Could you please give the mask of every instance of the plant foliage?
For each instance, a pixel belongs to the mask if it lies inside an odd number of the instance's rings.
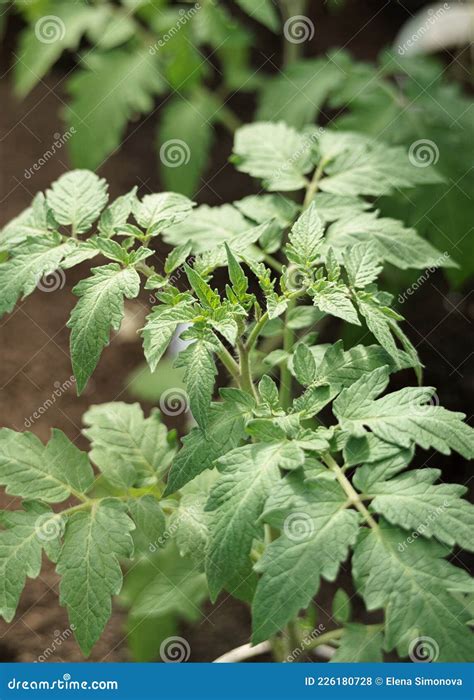
[[[432,637],[439,647],[439,661],[465,661],[470,656],[464,595],[473,590],[468,574],[448,560],[453,545],[472,550],[473,509],[463,498],[463,486],[439,483],[439,469],[408,469],[416,448],[473,456],[474,433],[459,414],[433,402],[434,388],[420,386],[423,366],[388,293],[378,286],[383,266],[425,268],[436,260],[453,264],[410,228],[373,210],[373,196],[388,195],[401,188],[438,186],[441,177],[435,170],[414,168],[403,148],[383,145],[355,132],[298,130],[284,123],[261,122],[243,127],[236,135],[233,160],[238,169],[260,180],[269,192],[218,207],[196,206],[183,195],[167,192],[138,196],[135,189],[109,204],[106,183],[89,171],[78,170],[65,174],[5,229],[0,241],[9,258],[0,265],[2,312],[11,312],[18,300],[31,293],[44,273],[89,261],[93,269],[73,290],[78,302],[70,315],[71,357],[79,394],[83,391],[114,331],[119,330],[126,300],[136,298],[143,287],[156,299],[141,333],[147,362],[157,368],[178,328],[186,342],[177,357],[195,424],[179,444],[155,410],[146,418],[139,406],[116,402],[90,408],[83,418],[91,449],[85,454],[56,429],[46,446],[31,433],[0,430],[0,482],[9,494],[24,499],[20,509],[1,513],[0,560],[2,579],[0,611],[8,622],[13,618],[25,580],[39,575],[42,551],[55,563],[61,579],[60,602],[66,606],[80,646],[87,655],[105,627],[113,598],[122,587],[122,566],[137,558],[122,595],[144,635],[157,640],[146,620],[150,614],[164,630],[173,629],[175,615],[192,620],[207,591],[213,601],[224,589],[252,606],[253,643],[278,636],[288,625],[302,625],[320,585],[336,579],[342,563],[350,557],[354,584],[368,611],[377,611],[383,623],[369,627],[351,619],[351,605],[342,591],[335,600],[339,647],[334,660],[347,660],[356,644],[358,660],[380,661],[383,649],[405,658],[415,637]],[[314,328],[330,316],[364,329],[366,343],[353,346],[318,344]],[[419,385],[390,391],[391,374],[412,367]],[[160,267],[150,265],[157,236],[175,246]],[[215,271],[224,272],[228,284],[217,287]],[[148,655],[135,637],[133,642],[141,659]],[[229,375],[228,386],[217,378],[221,368]]]

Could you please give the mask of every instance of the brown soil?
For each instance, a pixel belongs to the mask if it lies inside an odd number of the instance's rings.
[[[31,421],[31,430],[45,441],[52,426],[59,427],[80,446],[86,447],[80,432],[82,415],[89,405],[117,399],[130,400],[124,383],[127,375],[143,361],[139,343],[113,338],[83,396],[78,399],[72,386],[37,420],[30,418],[71,375],[66,321],[75,300],[70,290],[84,274],[85,267],[68,272],[63,289],[49,293],[36,292],[0,322],[0,344],[2,356],[0,367],[0,425],[21,430]],[[62,81],[69,65],[65,61],[58,71],[41,83],[23,103],[13,97],[8,70],[0,88],[1,109],[0,114],[2,176],[0,190],[0,226],[28,205],[32,197],[68,168],[66,151],[61,152],[30,179],[24,179],[24,172],[42,155],[62,127],[57,115],[63,105]],[[441,402],[451,408],[467,406],[473,380],[466,375],[471,348],[467,348],[474,307],[472,297],[452,298],[446,294],[446,286],[439,276],[434,276],[417,294],[408,314],[413,336],[419,335],[421,355],[429,369],[425,380],[438,386]],[[46,564],[39,579],[27,583],[15,620],[9,625],[0,622],[0,661],[35,661],[68,627],[66,614],[57,601],[58,580],[51,565]],[[344,45],[360,58],[374,58],[382,46],[389,41],[405,16],[400,5],[352,1],[336,14],[331,14],[323,3],[313,4],[317,31],[310,53],[316,54],[336,45]],[[160,189],[152,148],[156,116],[139,121],[129,128],[124,146],[106,162],[99,172],[109,180],[112,197],[122,193],[138,182],[143,193]],[[214,606],[207,606],[202,622],[183,631],[192,648],[192,660],[208,661],[249,639],[249,615],[247,609],[235,600],[223,599]],[[249,180],[225,165],[231,146],[230,138],[220,131],[210,172],[217,173],[200,191],[198,199],[214,205],[249,193]],[[117,608],[103,635],[90,657],[91,661],[123,661],[129,658],[123,631],[125,614]],[[49,661],[81,661],[82,657],[73,638],[69,637],[59,645]],[[441,459],[446,478],[467,481],[468,475],[464,462],[457,457]],[[141,319],[148,306],[144,297],[129,307],[129,319]],[[278,57],[278,47],[272,37],[266,36],[266,55]],[[249,104],[239,99],[236,106],[244,120],[252,116]],[[6,45],[12,47],[18,26],[10,22]],[[324,621],[329,598],[319,594],[318,603]],[[8,508],[14,506],[14,500],[3,495],[0,505]],[[441,466],[439,457],[432,465]]]

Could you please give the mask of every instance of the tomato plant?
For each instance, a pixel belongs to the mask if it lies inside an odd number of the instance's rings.
[[[333,605],[341,626],[314,638],[312,646],[330,641],[337,649],[334,660],[381,661],[383,649],[407,658],[418,639],[435,641],[440,661],[468,661],[466,596],[472,589],[467,573],[446,559],[454,546],[472,550],[472,508],[463,498],[464,486],[439,483],[439,468],[409,469],[416,448],[473,456],[474,434],[462,415],[439,406],[434,388],[422,386],[422,361],[402,327],[403,317],[393,308],[391,295],[377,285],[384,266],[419,268],[456,263],[398,220],[379,216],[373,199],[403,188],[441,184],[437,170],[413,166],[404,147],[389,147],[358,133],[309,128],[299,131],[283,123],[258,122],[237,130],[232,161],[237,169],[259,179],[266,192],[218,207],[196,206],[186,196],[167,191],[138,197],[136,188],[108,204],[107,183],[89,170],[66,172],[5,229],[1,241],[8,259],[0,265],[0,308],[10,313],[20,297],[32,293],[43,275],[104,257],[73,290],[78,299],[69,319],[71,360],[78,392],[82,392],[123,316],[125,300],[136,298],[144,286],[155,300],[141,333],[146,361],[156,372],[177,328],[186,342],[175,360],[184,372],[186,391],[181,395],[196,423],[180,441],[167,429],[157,408],[146,418],[138,404],[116,402],[91,407],[84,417],[90,453],[82,452],[58,429],[45,445],[31,433],[0,430],[0,481],[7,493],[24,499],[21,509],[2,512],[0,613],[11,621],[27,577],[39,576],[43,551],[56,565],[61,578],[60,595],[84,655],[89,653],[111,614],[111,598],[122,590],[122,568],[136,558],[124,591],[133,618],[155,614],[168,624],[171,611],[191,619],[207,594],[214,601],[223,589],[252,606],[252,643],[270,640],[277,659],[291,659],[311,618],[312,601],[320,587],[337,579],[341,564],[351,557],[352,578],[368,612],[379,611],[381,623],[367,625],[353,616],[347,596],[339,590]],[[344,348],[342,341],[321,345],[315,331],[330,317],[364,329],[367,342]],[[173,246],[161,267],[149,265],[158,236]],[[389,391],[390,376],[411,368],[415,386]],[[224,271],[226,283],[216,288],[215,271]]]

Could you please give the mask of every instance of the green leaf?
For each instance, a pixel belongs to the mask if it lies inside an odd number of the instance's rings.
[[[201,275],[188,265],[185,263],[185,270],[189,283],[196,294],[199,300],[204,307],[211,310],[215,309],[220,305],[221,301],[218,292],[212,289],[202,277]]]
[[[359,516],[355,511],[346,509],[346,497],[339,485],[333,482],[322,482],[305,484],[296,476],[282,486],[282,506],[274,509],[267,505],[264,518],[269,524],[282,530],[282,534],[267,546],[263,555],[256,564],[256,571],[261,574],[253,604],[253,644],[262,641],[281,630],[288,621],[295,618],[299,610],[307,608],[319,588],[321,576],[330,581],[335,580],[341,562],[347,557],[349,548],[355,542],[359,526]]]
[[[301,189],[305,186],[307,181],[304,175],[310,171],[312,167],[311,155],[313,143],[309,135],[305,134],[300,134],[282,122],[277,123],[261,122],[243,126],[237,131],[235,136],[233,161],[238,170],[263,180],[264,187],[271,191],[289,191]]]
[[[212,123],[216,118],[219,105],[218,101],[212,97],[197,91],[185,98],[178,95],[167,101],[162,110],[157,136],[157,148],[161,165],[161,172],[165,186],[171,190],[180,192],[189,196],[197,190],[200,180],[208,165],[213,138],[213,127]]]
[[[46,74],[59,58],[65,49],[77,49],[82,35],[94,26],[98,17],[98,8],[86,5],[63,2],[54,4],[54,14],[47,15],[47,11],[21,33],[14,70],[15,90],[20,97],[24,97]]]
[[[0,511],[0,614],[8,623],[12,620],[15,614],[19,599],[27,577],[36,578],[40,573],[42,561],[42,546],[48,547],[53,544],[48,532],[48,541],[42,535],[42,528],[47,527],[49,515],[54,516],[53,512],[42,504],[31,502],[26,502],[22,511]]]
[[[259,224],[265,223],[270,220],[275,220],[279,227],[284,228],[292,224],[295,218],[298,208],[294,202],[280,194],[263,194],[261,195],[251,195],[244,198],[233,203],[236,208],[247,218]]]
[[[450,546],[457,545],[472,552],[474,548],[474,506],[460,497],[467,491],[464,486],[453,484],[433,485],[441,474],[441,470],[425,468],[421,470],[414,470],[390,480],[373,484],[370,489],[370,495],[375,497],[370,507],[391,523],[406,529],[415,531],[426,537],[433,537]]]
[[[217,370],[213,354],[216,349],[216,342],[211,342],[204,336],[189,345],[178,355],[175,366],[185,368],[184,379],[189,396],[191,412],[197,423],[203,428],[207,426]]]
[[[248,280],[241,266],[238,262],[227,244],[225,246],[228,262],[229,277],[234,291],[238,299],[244,298],[248,288]]]
[[[374,336],[395,362],[397,366],[402,366],[401,352],[398,348],[395,340],[393,336],[401,337],[401,332],[396,321],[402,318],[389,308],[380,304],[375,297],[369,294],[359,293],[356,297],[357,307],[364,318],[367,326]],[[413,362],[413,366],[419,366],[420,362],[417,356],[416,351],[411,344],[406,346],[405,350],[410,350]]]
[[[143,228],[150,234],[154,235],[169,227],[186,219],[191,211],[193,204],[188,198],[182,195],[171,192],[161,192],[163,193],[145,195],[142,200],[137,202],[134,209],[134,215],[137,222]]]
[[[169,254],[166,259],[164,267],[165,273],[168,275],[175,271],[177,268],[181,267],[191,252],[192,246],[191,242],[187,242],[173,249]]]
[[[472,457],[474,453],[474,430],[463,421],[465,414],[450,411],[440,406],[428,404],[435,391],[432,387],[405,388],[374,400],[386,387],[388,382],[388,369],[382,367],[363,377],[347,389],[343,390],[333,405],[334,413],[339,420],[341,427],[356,436],[364,435],[366,427],[382,440],[408,448],[413,442],[425,449],[432,447],[443,454],[450,454],[452,449],[458,452],[466,458]]]
[[[225,401],[218,403],[213,403],[210,408],[208,422],[205,430],[199,427],[193,428],[187,436],[182,439],[183,446],[174,461],[170,470],[165,495],[169,495],[174,493],[205,470],[212,467],[217,459],[238,445],[245,436],[245,418],[251,410],[248,405]]]
[[[0,315],[12,311],[20,296],[25,296],[33,292],[44,275],[54,272],[61,264],[65,258],[74,248],[74,244],[69,241],[63,242],[59,234],[51,234],[28,239],[13,249],[11,260],[0,264]]]
[[[131,498],[128,502],[128,508],[136,529],[134,530],[133,535],[135,549],[141,552],[149,552],[153,547],[157,547],[162,541],[164,545],[164,535],[166,528],[166,519],[160,504],[158,500],[152,495],[145,495],[139,498]]]
[[[351,616],[351,607],[350,598],[343,588],[339,588],[336,592],[333,599],[332,606],[332,614],[335,619],[339,622],[344,623],[348,622]]]
[[[345,267],[349,278],[350,284],[354,287],[364,288],[369,284],[376,280],[383,268],[378,255],[368,243],[361,243],[353,246],[344,254],[343,258]]]
[[[72,291],[80,298],[73,310],[67,325],[71,330],[70,348],[73,370],[76,378],[78,394],[82,392],[97,364],[103,349],[109,342],[110,329],[119,330],[124,313],[124,298],[131,299],[139,295],[140,279],[138,273],[132,268],[122,269],[116,262],[105,266],[94,268],[90,277],[81,281]]]
[[[347,216],[354,216],[359,212],[364,210],[370,208],[370,204],[362,199],[355,196],[346,196],[322,192],[318,192],[315,196],[312,201],[316,207],[317,212],[325,222],[332,222]]]
[[[378,218],[378,212],[361,212],[339,219],[328,228],[326,239],[328,243],[341,251],[345,251],[349,247],[359,242],[365,244],[367,250],[370,250],[374,258],[378,256],[384,260],[401,269],[416,268],[422,269],[433,267],[457,267],[446,253],[442,253],[416,233],[414,229],[403,226],[402,222],[389,218]]]
[[[169,614],[177,615],[181,619],[195,621],[200,615],[199,606],[206,597],[207,591],[205,575],[199,572],[190,558],[180,557],[173,545],[158,553],[156,557],[139,563],[127,576],[125,586],[126,600],[131,606],[130,614],[133,620],[142,617],[152,617],[158,626],[160,619]]]
[[[271,0],[236,0],[237,4],[252,18],[258,21],[272,31],[276,33],[279,31],[280,23],[278,14]]]
[[[353,142],[345,149],[342,141],[334,156],[326,155],[325,149],[329,142],[334,148],[333,139],[335,135],[327,132],[321,136],[321,145],[322,157],[331,160],[325,168],[327,176],[322,178],[319,183],[320,189],[326,192],[342,195],[357,196],[362,194],[366,195],[379,196],[389,194],[399,188],[405,188],[420,184],[438,183],[443,181],[433,168],[420,168],[411,164],[407,153],[404,148],[389,147],[349,133],[349,137]],[[339,134],[335,139],[341,138]]]
[[[134,528],[134,524],[126,513],[126,505],[114,499],[106,499],[92,506],[91,511],[80,511],[73,514],[68,521],[64,537],[64,544],[57,565],[57,571],[62,577],[60,585],[60,602],[68,608],[70,623],[74,625],[74,633],[83,653],[88,655],[101,634],[111,614],[111,597],[119,593],[122,586],[122,575],[119,560],[130,557],[133,552],[133,541],[130,533]]]
[[[281,449],[280,445],[260,443],[242,447],[233,450],[218,460],[222,474],[211,492],[206,508],[212,514],[209,525],[209,544],[206,562],[206,571],[211,598],[214,601],[221,589],[231,583],[231,577],[238,576],[244,578],[250,574],[251,569],[250,552],[253,539],[259,537],[263,532],[263,527],[258,521],[272,486],[278,482],[280,478],[276,457]]]
[[[316,121],[321,108],[325,101],[330,91],[336,88],[340,80],[340,73],[335,64],[324,59],[303,60],[293,63],[273,77],[264,81],[257,113],[257,119],[264,120],[282,120],[293,127],[301,128]]]
[[[298,381],[304,386],[309,386],[314,380],[316,373],[316,364],[312,353],[309,347],[303,343],[299,343],[293,357],[293,366],[294,374]]]
[[[343,285],[325,280],[318,280],[311,288],[309,293],[312,295],[314,305],[321,311],[335,316],[355,325],[361,325],[355,308],[351,300],[350,290]]]
[[[193,210],[184,223],[174,225],[166,229],[163,236],[164,240],[171,245],[179,245],[188,241],[192,242],[194,252],[198,253],[213,249],[221,243],[234,239],[249,228],[249,224],[239,211],[231,205],[225,204],[218,207],[210,207],[206,205],[202,205]]]
[[[165,85],[157,67],[155,58],[137,44],[137,48],[133,51],[120,48],[107,51],[89,51],[81,57],[80,66],[68,81],[67,90],[70,96],[70,102],[65,111],[66,120],[72,134],[68,142],[73,164],[94,169],[103,164],[104,160],[118,148],[123,140],[127,123],[135,115],[148,113],[153,109],[154,96],[164,90]]]
[[[136,195],[137,187],[134,187],[130,192],[119,197],[102,212],[98,225],[99,233],[108,238],[113,237],[118,229],[125,226],[137,200]]]
[[[294,263],[304,266],[310,265],[318,258],[320,249],[320,244],[324,231],[324,224],[318,213],[314,204],[311,204],[301,215],[293,225],[289,237],[290,244],[287,248],[287,255],[289,260]]]
[[[86,428],[83,433],[91,442],[90,457],[111,484],[119,488],[137,487],[155,484],[168,468],[173,457],[174,451],[173,441],[168,435],[166,427],[161,421],[159,412],[155,409],[147,419],[138,403],[128,404],[121,402],[112,402],[90,407],[83,417]]]
[[[193,305],[186,301],[177,303],[175,306],[161,306],[155,307],[147,318],[147,323],[141,332],[144,340],[144,350],[147,361],[152,372],[153,372],[166,350],[179,324],[190,322],[197,315]]]
[[[56,224],[48,207],[43,193],[39,192],[34,198],[31,206],[26,209],[4,226],[0,234],[0,251],[9,251],[19,244],[24,242],[27,238],[49,234],[51,229],[56,228]]]
[[[63,175],[56,181],[46,193],[46,201],[58,223],[66,226],[70,225],[74,233],[81,234],[86,232],[101,213],[107,202],[108,198],[106,181],[100,178],[93,172],[86,170],[74,170]]]
[[[362,531],[355,550],[353,561],[353,575],[358,590],[364,599],[369,611],[385,608],[385,644],[388,651],[395,648],[401,658],[408,656],[412,644],[420,637],[430,637],[434,642],[433,655],[439,662],[468,661],[472,654],[473,648],[466,625],[469,615],[463,604],[452,595],[451,589],[470,590],[470,581],[467,573],[442,559],[447,553],[447,549],[433,541],[419,539],[405,547],[406,532],[382,522],[377,531]]]
[[[374,625],[366,625],[355,623],[351,623],[344,626],[344,634],[340,644],[334,655],[331,657],[330,662],[341,663],[371,663],[383,661],[382,649],[383,643],[383,634],[380,626]]]
[[[363,345],[357,345],[345,351],[342,342],[340,340],[325,349],[314,376],[314,381],[319,384],[328,383],[332,386],[340,386],[347,387],[362,376],[381,366],[390,364],[390,357],[383,349],[376,345],[367,346]],[[317,350],[317,346],[312,350]]]
[[[46,446],[33,433],[27,432],[20,433],[3,427],[0,432],[0,483],[5,486],[7,494],[54,503],[63,501],[72,495],[83,494],[89,490],[93,483],[93,473],[87,455],[79,450],[60,430],[54,429],[50,440]]]

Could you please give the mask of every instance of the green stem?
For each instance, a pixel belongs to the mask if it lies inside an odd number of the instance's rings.
[[[229,373],[237,383],[240,383],[240,369],[238,364],[229,352],[221,342],[220,350],[217,351],[217,355]]]
[[[265,312],[258,321],[257,321],[248,337],[246,345],[246,349],[247,353],[250,353],[254,346],[263,328],[268,320],[268,312]]]
[[[253,382],[250,361],[250,355],[246,346],[242,342],[238,342],[238,346],[240,362],[240,372],[241,388],[249,393],[258,401],[258,396]]]
[[[321,159],[307,188],[303,204],[303,210],[307,208],[311,203],[313,199],[319,188],[319,183],[322,177],[325,167],[327,163],[327,159]]]
[[[325,644],[341,638],[345,632],[345,628],[337,628],[339,629],[332,630],[320,635],[306,646],[304,647],[308,650],[314,649],[323,644]]]
[[[280,400],[281,406],[285,409],[287,409],[291,403],[292,393],[292,376],[287,363],[286,360],[281,367],[280,372]],[[285,325],[283,335],[283,350],[289,354],[291,353],[295,339],[295,334],[294,330],[288,327],[288,314],[292,311],[296,304],[296,300],[292,299],[288,304]]]
[[[333,473],[348,497],[349,503],[353,505],[363,516],[368,525],[374,530],[378,531],[378,525],[362,501],[357,491],[355,490],[350,481],[345,475],[342,469],[339,465],[329,453],[325,453],[322,457],[324,462]]]

